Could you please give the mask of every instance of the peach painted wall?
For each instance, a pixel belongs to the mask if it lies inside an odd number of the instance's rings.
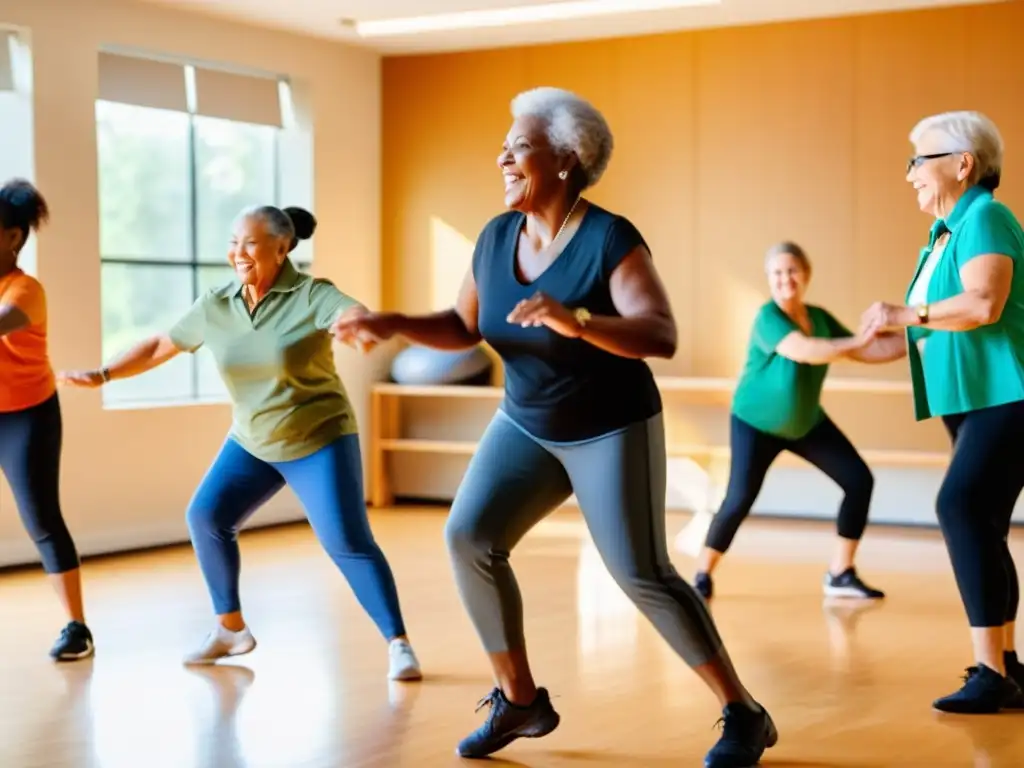
[[[681,333],[676,359],[652,364],[660,375],[735,376],[742,364],[752,316],[768,295],[761,265],[765,247],[785,237],[805,246],[816,267],[809,298],[853,325],[873,299],[901,300],[929,226],[903,176],[911,148],[906,136],[918,118],[943,110],[973,108],[987,112],[1003,130],[1007,148],[1002,198],[1024,218],[1024,68],[1018,29],[1024,29],[1024,3],[1004,3],[568,44],[439,55],[386,58],[383,65],[383,278],[387,305],[416,313],[449,305],[481,226],[501,209],[501,181],[494,163],[510,121],[507,103],[520,90],[539,85],[564,86],[589,99],[605,113],[615,134],[616,150],[605,179],[590,193],[593,201],[629,216],[649,239],[657,266],[668,286]],[[860,447],[882,449],[946,450],[948,446],[939,423],[915,424],[908,397],[839,395],[826,397],[826,407]],[[464,467],[463,458],[404,456],[395,458],[397,490],[412,495],[450,496]],[[668,424],[683,441],[726,442],[724,401],[715,408],[672,408]],[[478,434],[486,414],[468,414],[461,403],[447,411],[410,412],[410,430]],[[832,375],[906,379],[904,362],[880,367],[837,365]],[[934,477],[926,483],[921,502],[930,502]]]
[[[347,291],[374,306],[380,297],[380,58],[374,53],[345,46],[120,0],[5,2],[0,3],[0,22],[30,30],[34,65],[35,179],[51,203],[52,223],[39,237],[37,266],[49,294],[51,350],[57,368],[93,367],[101,361],[100,281],[95,114],[98,51],[101,46],[114,45],[289,75],[309,90],[314,116],[315,208],[321,220],[314,244],[317,273],[332,278]],[[189,498],[223,440],[230,421],[228,406],[188,406],[141,410],[104,410],[99,392],[64,391],[62,397],[65,425],[63,496],[67,521],[84,553],[187,540],[183,514]],[[8,487],[0,481],[0,564],[35,560],[35,551],[21,528]],[[368,393],[374,362],[343,350],[337,360],[364,425],[368,420]],[[295,498],[284,492],[267,507],[256,522],[290,519],[302,516]]]

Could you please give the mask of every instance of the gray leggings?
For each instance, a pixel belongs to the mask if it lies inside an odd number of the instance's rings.
[[[445,531],[459,592],[487,653],[524,649],[522,597],[508,560],[513,547],[537,523],[574,492],[597,549],[614,579],[677,653],[693,668],[716,659],[723,644],[702,598],[677,574],[668,557],[665,526],[666,453],[662,415],[593,439],[574,443],[554,443],[534,438],[499,410],[487,429],[457,493]]]

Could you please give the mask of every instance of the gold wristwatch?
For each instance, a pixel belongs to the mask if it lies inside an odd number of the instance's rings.
[[[573,310],[573,316],[581,331],[586,328],[587,324],[592,316],[589,310],[583,307],[580,307]]]
[[[921,304],[916,307],[916,314],[920,324],[927,325],[929,321],[929,306],[927,303]]]

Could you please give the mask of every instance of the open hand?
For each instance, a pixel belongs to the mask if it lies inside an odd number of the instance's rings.
[[[62,386],[70,386],[84,388],[96,388],[102,386],[104,382],[102,373],[93,369],[92,371],[62,371],[57,376],[57,383]]]
[[[370,351],[380,343],[391,338],[395,332],[391,316],[386,313],[374,313],[361,306],[355,306],[341,314],[330,329],[332,334],[338,342],[356,348],[365,353]]]
[[[884,302],[874,302],[862,315],[859,335],[873,337],[881,333],[900,329],[913,322],[908,317],[908,308],[904,306],[891,304]]]
[[[525,327],[535,327],[546,326],[553,331],[568,338],[576,338],[580,336],[582,329],[571,310],[549,296],[541,292],[537,292],[530,298],[519,302],[507,317],[507,322]]]

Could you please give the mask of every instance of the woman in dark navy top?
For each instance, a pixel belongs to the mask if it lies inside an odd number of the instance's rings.
[[[462,757],[485,757],[520,737],[545,736],[560,723],[546,690],[535,686],[526,655],[520,594],[509,561],[509,552],[530,529],[574,492],[596,546],[616,581],[682,658],[700,675],[724,705],[725,732],[705,760],[710,768],[754,765],[778,737],[770,717],[741,684],[703,601],[675,571],[669,560],[665,530],[666,454],[661,400],[645,357],[672,357],[676,347],[676,329],[669,302],[642,236],[629,221],[584,200],[580,195],[601,178],[612,152],[612,136],[600,112],[566,90],[543,88],[520,94],[512,103],[513,123],[498,161],[504,179],[506,211],[488,223],[480,236],[455,308],[428,316],[375,313],[347,319],[334,326],[338,339],[350,343],[384,340],[398,334],[420,344],[447,349],[467,348],[485,339],[499,354],[505,364],[506,397],[479,445],[456,496],[445,532],[462,598],[491,660],[498,685],[486,699],[492,707],[487,722],[458,745]]]

